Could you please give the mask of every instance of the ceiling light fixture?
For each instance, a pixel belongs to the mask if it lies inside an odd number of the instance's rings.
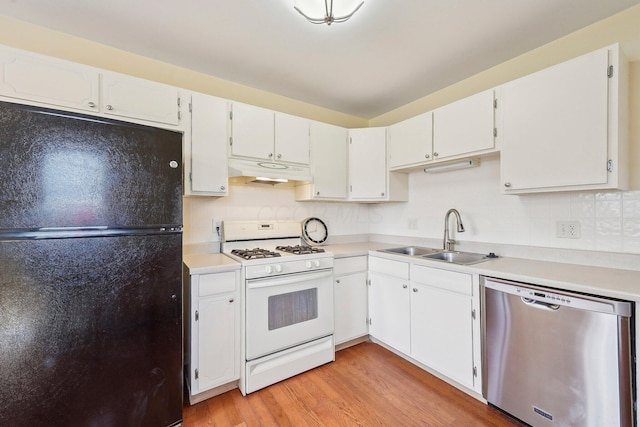
[[[352,12],[342,16],[335,17],[333,13],[333,0],[325,0],[325,16],[322,18],[315,18],[311,17],[303,12],[298,6],[294,5],[294,9],[298,12],[310,22],[314,24],[321,24],[325,23],[330,26],[333,23],[341,23],[346,21],[352,17],[362,6],[365,3],[362,0],[358,5]]]

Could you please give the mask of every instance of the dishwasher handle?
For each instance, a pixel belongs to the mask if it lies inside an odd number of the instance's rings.
[[[521,297],[521,300],[527,305],[534,308],[550,311],[556,311],[561,307],[557,304],[552,304],[525,297]]]

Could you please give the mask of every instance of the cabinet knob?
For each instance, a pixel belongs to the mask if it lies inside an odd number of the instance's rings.
[[[111,105],[106,105],[106,109],[111,111],[112,110],[115,108]]]
[[[340,279],[336,279],[336,283],[339,284],[340,283]]]
[[[414,288],[412,289],[414,293],[417,293],[418,291],[418,289],[416,288]]]
[[[505,182],[504,185],[504,187],[508,188],[511,187],[511,183],[509,182]]]
[[[268,156],[270,158],[274,157],[273,156],[273,153],[269,153]]]
[[[404,284],[402,285],[403,289],[405,289],[409,286],[406,284]]]
[[[220,190],[225,190],[226,187],[223,185],[221,187],[220,185]]]
[[[320,195],[320,192],[318,191],[316,191],[316,195]]]
[[[91,108],[95,108],[96,106],[96,104],[95,103],[90,101],[87,105]]]
[[[234,298],[230,298],[229,301],[229,303],[233,303],[234,302]]]
[[[430,157],[430,155],[429,154],[425,154],[424,158],[425,157],[427,159],[431,158]]]
[[[280,154],[278,154],[277,157],[279,159],[281,159],[282,155]]]
[[[433,155],[434,157],[438,157],[440,155],[436,152],[434,152]]]
[[[381,196],[384,197],[385,195],[384,191],[383,193],[382,191]]]

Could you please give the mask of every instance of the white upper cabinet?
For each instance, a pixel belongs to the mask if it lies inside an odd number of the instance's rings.
[[[38,55],[26,53],[3,47],[0,51],[0,95],[17,99],[37,102],[60,107],[95,112],[99,112],[99,72],[94,69],[65,61]]]
[[[626,64],[620,57],[619,46],[615,45],[579,57],[506,84],[502,87],[503,139],[501,166],[502,190],[508,194],[551,191],[626,188],[628,165],[626,129]]]
[[[104,114],[119,116],[172,125],[178,125],[180,121],[180,91],[175,87],[137,78],[119,74],[107,73],[102,76],[102,88],[103,94],[102,106]]]
[[[309,164],[310,156],[310,121],[307,119],[283,113],[275,112],[275,141],[274,146],[275,160],[279,161],[304,164]]]
[[[493,89],[479,93],[444,106],[433,111],[433,159],[438,160],[459,157],[494,149],[494,104],[495,98]]]
[[[227,141],[227,121],[228,107],[227,100],[199,93],[191,93],[191,126],[190,131],[186,133],[184,148],[185,159],[184,163],[185,171],[185,195],[226,196],[228,192]]]
[[[309,120],[302,118],[246,104],[232,103],[231,128],[232,137],[230,155],[236,157],[244,157],[261,159],[279,162],[284,162],[304,164],[309,164]]]
[[[432,160],[433,126],[432,112],[428,112],[389,126],[388,131],[389,142],[388,146],[389,152],[389,169],[391,170],[423,164]]]
[[[355,200],[360,199],[385,199],[387,195],[387,174],[386,151],[386,128],[382,127],[372,128],[349,129],[349,170],[350,198]]]
[[[347,167],[348,133],[346,128],[311,120],[310,141],[310,165],[314,182],[296,186],[296,200],[344,200],[347,196]]]

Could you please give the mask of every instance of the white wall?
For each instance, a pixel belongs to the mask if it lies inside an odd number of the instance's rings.
[[[536,246],[543,247],[636,253],[640,253],[640,191],[578,192],[539,194],[521,196],[505,195],[500,194],[499,159],[483,160],[480,167],[464,170],[436,174],[412,173],[409,178],[409,204],[371,205],[369,233],[442,239],[444,216],[449,207],[460,211],[466,231],[456,237],[463,241]],[[581,225],[581,239],[556,238],[556,220],[579,220]],[[410,229],[411,223],[415,223],[416,229]]]

